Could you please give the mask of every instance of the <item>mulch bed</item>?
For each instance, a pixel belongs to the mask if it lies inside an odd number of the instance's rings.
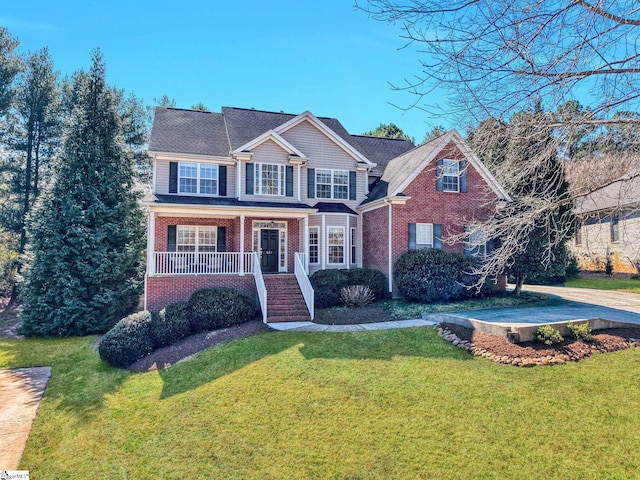
[[[197,353],[202,350],[221,343],[253,335],[257,333],[270,331],[270,328],[260,320],[256,320],[240,325],[194,335],[172,345],[156,350],[150,355],[132,364],[129,369],[133,371],[149,371],[156,370],[168,367],[180,361]]]
[[[594,332],[594,342],[588,343],[572,339],[566,339],[560,343],[550,346],[534,342],[512,343],[504,338],[453,324],[443,323],[439,329],[440,335],[455,345],[467,350],[476,355],[485,357],[495,362],[517,366],[528,366],[554,364],[581,360],[590,356],[597,351],[603,353],[616,351],[629,348],[633,345],[640,346],[640,328],[605,329]]]
[[[363,306],[357,308],[339,307],[316,309],[314,319],[314,323],[329,325],[347,325],[383,322],[397,320],[397,318],[392,317],[389,312],[377,306]]]

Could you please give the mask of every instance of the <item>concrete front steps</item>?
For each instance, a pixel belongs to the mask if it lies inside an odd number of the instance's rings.
[[[303,297],[294,274],[265,274],[264,279],[267,292],[267,323],[278,322],[301,322],[312,321]]]

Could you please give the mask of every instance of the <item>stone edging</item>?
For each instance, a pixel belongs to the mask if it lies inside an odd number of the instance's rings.
[[[519,357],[501,356],[479,347],[469,341],[460,339],[457,335],[447,328],[443,328],[439,325],[437,328],[439,336],[453,345],[465,350],[476,356],[481,356],[490,360],[498,363],[522,367],[529,367],[537,365],[541,365],[560,364],[572,361],[578,361],[591,355],[592,352],[597,351],[604,353],[610,351],[605,349],[600,349],[595,345],[591,345],[591,351],[580,358],[571,358],[569,355],[560,353],[544,357]],[[640,339],[635,338],[631,338],[625,344],[627,349],[633,346],[640,347]]]

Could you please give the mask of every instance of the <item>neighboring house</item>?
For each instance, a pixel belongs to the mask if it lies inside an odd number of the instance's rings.
[[[159,107],[156,111],[149,147],[153,158],[153,193],[145,199],[149,220],[145,305],[155,311],[174,301],[185,300],[198,288],[217,286],[234,287],[259,297],[265,321],[302,320],[313,316],[313,295],[307,276],[321,269],[375,267],[388,274],[390,292],[393,288],[390,271],[394,259],[407,249],[430,246],[463,252],[464,244],[441,245],[446,235],[463,232],[465,224],[491,215],[497,201],[510,199],[455,130],[417,149],[409,141],[350,135],[336,119],[316,117],[308,111],[298,115],[225,107],[218,113]],[[483,253],[482,242],[475,242],[475,252]]]
[[[640,179],[637,173],[627,175],[612,183],[578,199],[574,210],[577,218],[577,225],[573,240],[569,244],[571,250],[575,255],[580,269],[588,271],[604,271],[608,256],[610,258],[615,272],[637,273],[640,262]]]

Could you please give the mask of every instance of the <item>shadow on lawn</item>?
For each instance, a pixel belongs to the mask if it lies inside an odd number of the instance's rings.
[[[473,358],[470,354],[455,347],[441,339],[434,328],[413,328],[407,329],[341,333],[333,332],[288,332],[266,333],[220,345],[187,362],[157,371],[164,382],[161,398],[166,398],[191,390],[243,368],[257,361],[281,354],[295,346],[307,362],[315,359],[372,360],[381,360],[390,361],[396,357],[418,357],[438,359],[443,358],[459,360],[469,360]],[[291,359],[282,359],[285,363]]]

